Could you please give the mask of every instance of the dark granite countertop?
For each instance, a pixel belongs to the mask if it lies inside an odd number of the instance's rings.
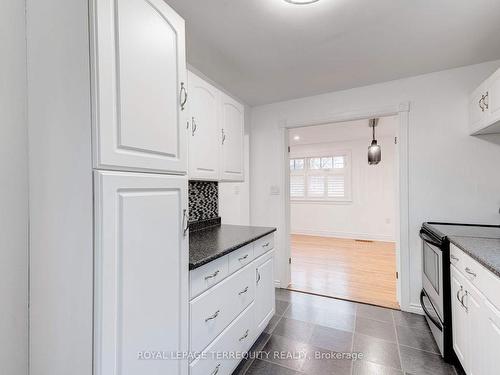
[[[500,238],[471,237],[463,236],[448,236],[449,241],[454,244],[486,268],[499,277],[500,277]]]
[[[247,226],[225,225],[219,225],[190,232],[189,245],[189,269],[192,270],[197,268],[244,246],[266,235],[276,231],[276,228],[266,227]]]

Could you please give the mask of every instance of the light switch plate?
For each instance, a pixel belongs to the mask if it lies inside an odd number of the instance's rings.
[[[272,185],[270,188],[270,194],[273,195],[280,195],[280,187],[276,185]]]

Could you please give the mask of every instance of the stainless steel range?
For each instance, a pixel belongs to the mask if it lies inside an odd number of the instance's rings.
[[[453,236],[470,237],[485,237],[490,238],[500,235],[500,226],[494,225],[459,224],[427,222],[421,226],[420,235],[422,242],[422,283],[423,287],[420,297],[420,302],[430,328],[443,357],[447,361],[453,361],[452,335],[450,269],[450,246],[449,237]]]

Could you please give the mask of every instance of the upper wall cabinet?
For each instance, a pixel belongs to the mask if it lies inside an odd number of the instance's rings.
[[[93,0],[93,65],[94,95],[94,164],[95,168],[140,171],[150,171],[182,174],[187,172],[186,108],[187,94],[187,75],[185,57],[185,35],[184,20],[162,0]]]
[[[221,181],[244,181],[244,171],[243,167],[244,161],[244,107],[226,94],[221,93],[221,152],[220,177]]]
[[[485,81],[471,94],[469,104],[469,110],[471,134],[476,135],[481,134],[500,133],[500,69],[499,69]]]
[[[190,72],[188,74],[188,84],[190,96],[190,104],[189,108],[191,127],[188,135],[189,145],[189,178],[203,180],[219,180],[219,174],[220,132],[218,124],[220,96],[219,91],[214,87],[194,74]]]
[[[188,136],[189,144],[189,178],[199,180],[244,181],[243,167],[244,161],[244,106],[191,72],[188,77],[190,97],[189,115],[190,127]]]

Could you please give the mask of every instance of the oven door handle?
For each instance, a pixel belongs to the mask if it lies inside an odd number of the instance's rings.
[[[441,244],[437,242],[432,240],[432,238],[427,235],[424,231],[420,230],[419,235],[420,236],[422,240],[435,246],[439,248],[441,248]]]
[[[420,296],[420,300],[421,306],[425,314],[440,331],[444,330],[443,329],[443,327],[440,321],[439,321],[429,313],[425,304],[424,303],[423,299],[426,295],[424,290],[422,290]],[[430,302],[431,304],[433,303],[431,302]]]

